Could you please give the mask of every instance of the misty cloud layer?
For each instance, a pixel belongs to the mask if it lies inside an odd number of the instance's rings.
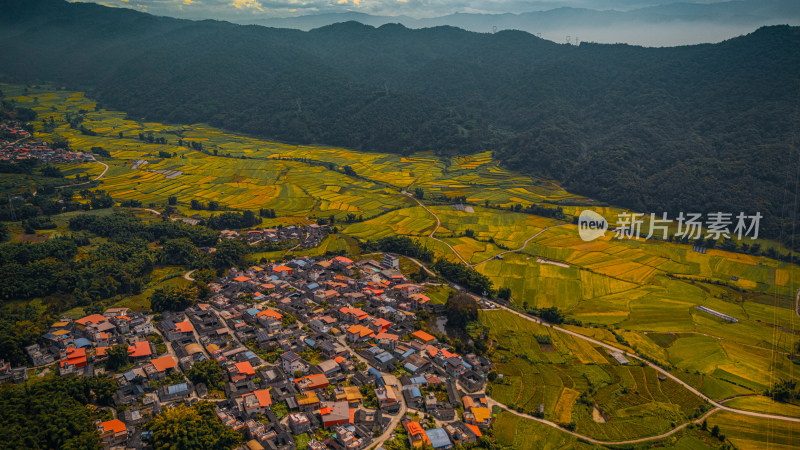
[[[605,43],[624,43],[648,46],[670,46],[717,42],[751,32],[762,26],[779,24],[800,25],[800,2],[793,0],[754,0],[728,1],[700,0],[677,3],[672,0],[563,0],[530,2],[517,0],[125,0],[103,0],[95,2],[108,6],[125,7],[153,14],[192,19],[217,19],[238,23],[302,29],[306,30],[352,19],[369,25],[378,26],[388,23],[401,23],[410,28],[450,25],[478,32],[490,32],[506,29],[523,30],[559,43],[594,42]]]

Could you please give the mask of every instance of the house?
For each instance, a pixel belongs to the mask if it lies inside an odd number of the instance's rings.
[[[348,403],[344,401],[337,401],[335,402],[326,402],[320,410],[320,414],[322,417],[324,427],[329,428],[337,425],[350,424],[354,423],[354,414],[355,410],[350,408]]]
[[[87,356],[85,348],[71,348],[62,353],[62,359],[59,366],[63,369],[72,368],[81,368],[87,366]]]
[[[287,266],[283,265],[280,265],[273,268],[271,271],[281,279],[285,279],[287,276],[292,274],[293,270],[293,269]]]
[[[296,402],[298,408],[302,411],[311,411],[315,410],[319,407],[320,401],[318,395],[313,391],[308,391],[305,393],[301,393],[296,395],[294,399]]]
[[[429,345],[435,342],[436,338],[428,333],[421,330],[418,330],[411,334],[412,338],[416,341],[423,345]]]
[[[349,426],[344,426],[338,425],[333,430],[338,447],[348,450],[358,450],[364,448],[366,443],[366,439],[357,437],[355,433],[356,428],[351,425]]]
[[[331,359],[320,362],[317,366],[325,375],[329,377],[335,375],[341,371],[341,367],[339,363],[332,359]]]
[[[283,315],[275,311],[270,309],[266,309],[257,313],[256,316],[257,321],[263,325],[267,330],[267,332],[271,333],[280,330],[282,326]]]
[[[385,319],[381,318],[375,318],[370,325],[370,328],[376,333],[381,333],[386,331],[392,324],[391,322]]]
[[[491,424],[491,410],[486,407],[471,407],[468,412],[465,402],[465,409],[463,415],[465,423],[483,428],[489,427]]]
[[[363,400],[363,396],[358,388],[354,386],[346,386],[342,387],[338,387],[333,391],[337,401],[346,401],[352,408],[356,408]]]
[[[242,397],[242,401],[241,408],[243,413],[247,416],[253,417],[259,414],[264,414],[267,409],[271,407],[272,401],[270,393],[268,389],[260,389],[244,395]]]
[[[314,374],[312,375],[307,375],[307,376],[295,379],[294,381],[297,387],[300,392],[315,391],[319,389],[324,389],[328,387],[329,381],[325,374]]]
[[[75,323],[83,327],[94,324],[98,324],[109,320],[104,316],[100,314],[93,314],[84,317],[80,319],[75,320]]]
[[[250,362],[248,360],[247,361],[229,364],[228,369],[228,373],[230,378],[233,383],[237,383],[238,382],[255,376],[255,371]]]
[[[109,446],[113,446],[122,444],[127,441],[128,433],[125,423],[118,419],[115,419],[103,422],[98,424],[98,430],[100,433],[100,438],[104,445]]]
[[[128,347],[127,352],[128,350],[129,357],[135,360],[150,357],[153,353],[153,351],[150,342],[146,341],[140,341],[134,343]]]
[[[403,424],[407,432],[409,441],[412,448],[418,448],[428,446],[432,445],[431,444],[430,440],[419,422],[407,422]]]
[[[347,341],[355,343],[359,342],[363,342],[374,336],[374,332],[370,329],[362,325],[351,325],[347,330],[346,337]]]
[[[177,367],[177,362],[170,354],[151,360],[150,364],[144,366],[144,370],[149,379],[162,379],[166,377],[168,373],[176,369]]]
[[[479,428],[473,425],[466,424],[462,422],[454,422],[443,427],[456,446],[476,443],[478,439],[482,436],[482,434]]]
[[[431,446],[435,449],[446,449],[453,448],[453,445],[446,431],[442,428],[435,428],[424,431],[426,434]]]
[[[163,403],[180,400],[184,400],[190,396],[191,396],[192,392],[191,386],[186,382],[168,386],[163,386],[158,389],[158,397],[160,402]]]
[[[293,435],[296,435],[310,431],[311,425],[309,418],[303,413],[293,413],[288,415],[289,426],[291,430]]]
[[[380,408],[387,411],[392,412],[399,410],[401,405],[397,398],[396,394],[393,388],[389,387],[384,387],[375,389],[375,394]]]
[[[289,374],[293,374],[296,372],[306,372],[307,370],[306,366],[304,362],[301,357],[294,352],[289,351],[281,355],[281,366],[285,373]]]

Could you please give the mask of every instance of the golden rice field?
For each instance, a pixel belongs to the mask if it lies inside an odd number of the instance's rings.
[[[178,125],[138,122],[117,111],[95,110],[96,103],[80,93],[44,88],[23,93],[21,87],[2,84],[5,94],[38,112],[37,130],[42,131],[41,119],[55,118],[55,132],[40,135],[44,140],[65,136],[77,151],[99,146],[112,153],[100,187],[119,200],[134,199],[160,206],[174,195],[181,213],[209,215],[213,212],[188,210],[191,200],[214,201],[233,209],[274,208],[279,218],[265,221],[264,226],[313,222],[318,217],[335,216],[341,235],[326,239],[321,247],[294,254],[319,255],[329,251],[359,252],[354,238],[364,241],[398,234],[410,236],[434,251],[437,257],[460,261],[446,243],[498,287],[510,287],[517,306],[556,307],[584,325],[573,330],[629,349],[676,368],[675,374],[715,399],[763,392],[775,378],[798,378],[788,355],[800,340],[792,302],[800,281],[800,267],[764,257],[713,250],[701,255],[690,246],[654,240],[618,240],[611,233],[590,243],[582,241],[572,223],[510,211],[506,207],[567,200],[593,206],[563,206],[564,213],[576,215],[583,209],[594,209],[612,222],[623,209],[599,206],[565,191],[553,181],[536,179],[506,170],[493,161],[489,152],[443,159],[430,152],[404,156],[361,152],[340,148],[289,145],[231,133],[202,124]],[[595,436],[637,436],[667,428],[663,419],[643,418],[664,407],[674,419],[680,415],[674,404],[690,405],[689,399],[663,388],[645,395],[644,389],[626,404],[616,401],[612,391],[602,393],[604,405],[621,410],[617,424],[594,424],[588,410],[561,394],[586,391],[589,381],[621,387],[652,386],[652,374],[616,369],[598,372],[595,368],[610,364],[607,354],[581,341],[554,334],[555,352],[524,352],[532,363],[510,353],[502,364],[512,384],[495,386],[498,395],[508,402],[545,405],[549,419],[570,417]],[[85,136],[65,123],[65,113],[75,114],[85,109],[84,125],[99,136]],[[84,173],[96,177],[103,168],[98,164],[64,166],[68,179]],[[535,331],[519,324],[512,337],[516,348],[534,345],[529,334]],[[466,212],[432,198],[465,196],[475,211]],[[442,222],[437,230],[437,220],[401,191],[413,192],[421,187],[425,203]],[[695,309],[699,304],[740,319],[738,323],[728,323]],[[168,140],[166,144],[150,144],[138,139],[140,132]],[[179,139],[201,143],[206,153],[176,145]],[[739,399],[735,401],[752,409],[782,407]],[[493,259],[506,248],[517,249],[530,239],[525,249]],[[489,320],[491,330],[505,330],[509,325]],[[284,252],[269,252],[255,257],[280,258]],[[344,175],[342,167],[350,166],[358,176]],[[343,223],[348,214],[364,221]],[[794,407],[784,407],[784,413],[796,414]],[[538,371],[539,364],[548,364],[548,371]],[[169,152],[172,158],[161,158],[158,152]],[[753,438],[743,433],[739,443]],[[763,248],[775,244],[759,240]],[[464,236],[471,229],[475,238]]]

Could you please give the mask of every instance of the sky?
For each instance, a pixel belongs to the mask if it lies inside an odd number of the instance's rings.
[[[72,0],[98,3],[108,6],[129,8],[153,14],[189,19],[216,19],[239,23],[303,29],[309,29],[348,19],[318,15],[323,14],[357,12],[379,17],[379,19],[355,17],[374,27],[390,22],[399,22],[410,28],[450,25],[478,32],[507,29],[523,30],[558,43],[575,43],[576,39],[584,42],[621,43],[654,47],[714,43],[752,32],[761,26],[781,24],[800,25],[800,0],[535,0],[531,1],[515,0]],[[521,17],[491,16],[491,14],[508,14],[536,13]],[[457,13],[487,14],[490,16],[450,16]]]
[[[561,0],[539,1],[509,0],[98,0],[93,2],[109,6],[125,7],[153,14],[189,18],[214,18],[219,19],[287,17],[313,14],[345,12],[352,11],[376,15],[405,16],[420,18],[436,17],[456,13],[520,13],[553,9],[566,6],[601,10],[610,9],[623,11],[652,5],[673,3],[678,0]],[[713,3],[721,0],[683,0],[693,3]]]

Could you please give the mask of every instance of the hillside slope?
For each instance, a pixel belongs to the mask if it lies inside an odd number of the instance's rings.
[[[73,87],[87,89],[106,104],[146,119],[179,122],[201,122],[288,142],[329,144],[364,150],[403,153],[428,150],[449,154],[491,150],[508,166],[528,173],[558,178],[571,191],[647,212],[763,212],[762,234],[779,237],[793,233],[798,152],[792,141],[800,119],[800,29],[786,26],[764,27],[749,35],[716,44],[656,49],[621,45],[559,45],[523,32],[474,33],[450,27],[411,30],[395,23],[375,28],[350,21],[305,32],[208,21],[197,22],[152,16],[128,10],[54,0],[3,0],[0,18],[0,70],[13,80],[56,80]]]

